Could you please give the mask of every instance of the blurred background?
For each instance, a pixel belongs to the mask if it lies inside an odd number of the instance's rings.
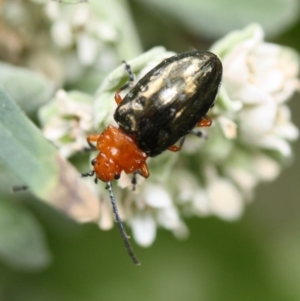
[[[140,267],[134,266],[128,258],[116,227],[106,233],[93,224],[78,224],[36,199],[28,191],[18,195],[10,195],[7,190],[16,179],[7,172],[1,172],[1,204],[0,229],[0,300],[28,301],[131,300],[155,301],[160,300],[218,301],[235,300],[289,301],[300,300],[300,204],[299,199],[300,141],[294,144],[295,158],[276,181],[259,186],[253,202],[246,208],[244,216],[238,222],[228,223],[215,218],[192,218],[186,221],[190,231],[189,239],[180,242],[165,230],[159,230],[154,244],[147,249],[134,245],[135,251],[142,262]],[[103,17],[123,26],[125,40],[105,43],[101,46],[107,63],[102,74],[88,66],[76,77],[51,75],[57,86],[74,87],[90,92],[95,91],[102,77],[119,64],[120,60],[130,58],[157,45],[162,45],[171,51],[182,52],[191,49],[208,49],[215,40],[236,29],[240,29],[253,22],[261,23],[266,33],[266,40],[291,47],[300,52],[300,25],[299,2],[295,0],[184,0],[143,0],[116,1],[90,0],[90,3],[69,4],[59,3],[60,9],[67,11],[66,16],[79,7],[92,5],[96,1]],[[56,35],[50,30],[51,13],[45,14],[46,1],[1,0],[0,4],[1,14],[0,59],[8,63],[33,69],[38,67],[47,73],[48,65],[37,65],[37,49],[42,50],[41,44],[55,48],[52,54],[57,53],[66,59],[70,49],[41,42],[50,40]],[[6,226],[18,225],[33,230],[31,238],[23,244],[24,248],[34,245],[39,237],[39,243],[33,249],[37,252],[28,254],[17,247],[10,252],[17,254],[13,260],[1,245],[5,243]],[[294,123],[300,126],[300,112],[299,95],[295,95],[290,103]],[[30,34],[36,33],[34,42],[29,43],[33,37],[19,38],[26,31],[17,29],[24,25]],[[16,34],[16,43],[8,43],[6,37]],[[13,224],[6,216],[14,205],[12,216]],[[26,256],[31,263],[36,259],[40,264],[23,263]],[[78,81],[82,76],[84,71],[86,81]],[[25,19],[16,18],[21,14]],[[116,56],[111,58],[112,50]],[[23,234],[15,232],[16,237]]]

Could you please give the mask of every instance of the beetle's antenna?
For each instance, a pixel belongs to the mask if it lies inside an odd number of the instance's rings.
[[[132,260],[136,265],[140,265],[140,262],[136,256],[129,241],[129,237],[126,233],[125,229],[118,213],[118,212],[115,199],[113,194],[111,181],[106,183],[107,184],[106,188],[108,189],[111,202],[113,209],[114,214],[117,222],[118,227],[120,232],[126,248],[128,252],[128,253]]]

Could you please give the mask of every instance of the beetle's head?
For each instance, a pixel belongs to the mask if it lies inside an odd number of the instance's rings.
[[[115,179],[119,179],[120,178],[120,174],[122,170],[121,167],[105,154],[100,152],[98,156],[91,162],[94,168],[95,173],[97,178],[105,182],[109,182]]]

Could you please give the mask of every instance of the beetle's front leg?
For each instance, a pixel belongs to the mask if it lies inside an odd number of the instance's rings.
[[[130,66],[126,61],[121,61],[124,63],[125,69],[127,72],[129,76],[129,78],[128,82],[125,83],[121,88],[117,90],[114,97],[117,105],[121,104],[122,98],[120,95],[121,92],[131,86],[133,86],[132,85],[134,81],[134,75]]]
[[[87,138],[87,142],[92,149],[96,149],[96,147],[93,143],[92,145],[92,142],[97,142],[101,135],[102,134],[92,134],[94,135],[89,135]]]

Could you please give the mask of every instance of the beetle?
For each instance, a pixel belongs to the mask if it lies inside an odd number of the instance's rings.
[[[135,263],[140,264],[132,250],[126,233],[119,217],[112,192],[111,181],[120,178],[121,171],[134,174],[133,185],[136,181],[134,176],[138,173],[146,179],[150,175],[146,161],[148,157],[154,157],[166,150],[177,152],[182,148],[185,138],[195,127],[210,126],[212,121],[206,114],[214,105],[222,77],[222,63],[216,55],[210,52],[196,51],[191,51],[167,58],[150,71],[134,85],[123,99],[119,93],[131,86],[134,80],[133,74],[129,65],[125,62],[125,67],[129,75],[129,81],[115,93],[115,99],[117,106],[113,117],[119,126],[118,128],[110,125],[102,133],[88,136],[87,141],[91,147],[96,142],[96,148],[99,152],[96,158],[92,160],[93,170],[81,176],[95,176],[95,182],[99,179],[107,183],[114,211],[121,233],[129,254]],[[180,145],[175,145],[178,140]]]

